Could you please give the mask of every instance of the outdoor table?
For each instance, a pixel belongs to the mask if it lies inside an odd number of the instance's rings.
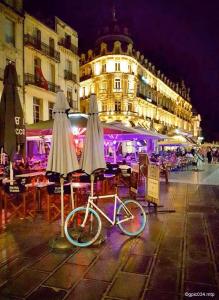
[[[46,174],[44,171],[38,171],[40,172],[35,172],[29,173],[21,174],[14,176],[17,178],[24,178],[33,177],[42,176]]]
[[[119,165],[119,169],[123,170],[127,170],[132,168],[131,167],[127,165]]]
[[[40,214],[43,212],[42,209],[41,193],[42,189],[46,188],[47,186],[55,184],[54,182],[38,182],[34,183],[31,183],[25,184],[25,187],[28,188],[32,188],[32,187],[36,189],[36,194],[35,194],[38,205],[37,210],[36,212]]]

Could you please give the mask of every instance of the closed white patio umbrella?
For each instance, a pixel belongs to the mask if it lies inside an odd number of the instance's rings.
[[[94,173],[98,169],[105,169],[106,165],[104,155],[104,141],[103,130],[98,114],[98,108],[95,94],[91,94],[90,98],[88,118],[86,135],[84,143],[84,150],[82,156],[81,163],[81,167],[86,173],[90,175]],[[91,176],[92,185],[91,186],[91,194],[93,197],[93,176]]]
[[[53,127],[53,131],[51,147],[48,159],[47,171],[51,171],[60,174],[61,192],[61,237],[64,238],[64,194],[63,187],[64,181],[63,177],[67,176],[67,174],[79,169],[79,167],[74,147],[73,140],[73,135],[71,131],[71,125],[67,115],[67,113],[70,108],[66,98],[63,91],[59,91],[56,98],[56,102],[53,109],[53,116],[54,120]]]

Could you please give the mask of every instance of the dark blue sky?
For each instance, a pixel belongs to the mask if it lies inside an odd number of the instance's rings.
[[[199,0],[185,0],[181,1],[165,0],[114,0],[117,10],[117,14],[118,20],[127,25],[133,37],[135,48],[145,55],[152,63],[174,81],[185,80],[187,86],[191,88],[192,103],[196,109],[201,115],[203,120],[202,125],[206,140],[212,139],[219,140],[219,107],[218,103],[219,99],[219,4],[218,0],[201,1]],[[79,35],[79,46],[81,51],[88,49],[93,47],[98,28],[110,20],[113,0],[82,0],[42,1],[26,0],[26,9],[32,13],[40,12],[45,16],[50,16],[57,15],[75,29]]]

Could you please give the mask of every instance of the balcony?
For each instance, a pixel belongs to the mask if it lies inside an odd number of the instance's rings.
[[[146,95],[143,94],[139,92],[137,92],[137,97],[138,97],[142,99],[143,99],[149,103],[151,103],[155,105],[157,105],[157,104],[156,100],[151,98]],[[146,99],[150,99],[150,101],[148,100]]]
[[[76,83],[77,81],[76,74],[75,74],[68,70],[64,70],[64,79],[67,80],[72,81]]]
[[[106,110],[98,112],[101,114],[114,115],[124,115],[131,116],[135,115],[133,116],[138,116],[138,112],[130,111],[121,110],[117,109],[119,110],[109,111],[107,110],[106,112]]]
[[[34,75],[29,73],[25,73],[25,85],[26,85],[30,84],[44,89],[52,92],[57,93],[60,88],[59,86],[51,82],[47,81],[43,81],[38,79],[37,76]]]
[[[56,62],[60,62],[60,52],[56,51],[53,47],[51,47],[48,45],[42,42],[36,38],[28,34],[25,34],[24,37],[24,41],[25,45],[32,47],[48,57],[56,61]]]
[[[78,55],[78,48],[68,41],[67,39],[63,38],[59,40],[58,45],[59,45],[69,50],[73,53],[77,55]]]

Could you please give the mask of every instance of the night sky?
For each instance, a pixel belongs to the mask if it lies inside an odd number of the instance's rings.
[[[201,114],[203,133],[205,140],[219,140],[219,107],[218,103],[219,99],[219,4],[218,0],[211,0],[207,1],[195,0],[114,0],[117,12],[117,19],[123,24],[127,25],[132,35],[134,42],[134,48],[140,52],[169,78],[173,81],[179,81],[183,79],[187,86],[191,88],[192,103],[197,112]],[[25,6],[27,11],[34,15],[39,13],[45,17],[57,15],[76,30],[79,36],[79,46],[80,52],[93,48],[98,29],[108,22],[111,18],[112,4],[113,0],[64,0],[60,1],[56,0],[51,1],[41,0],[25,0]]]

